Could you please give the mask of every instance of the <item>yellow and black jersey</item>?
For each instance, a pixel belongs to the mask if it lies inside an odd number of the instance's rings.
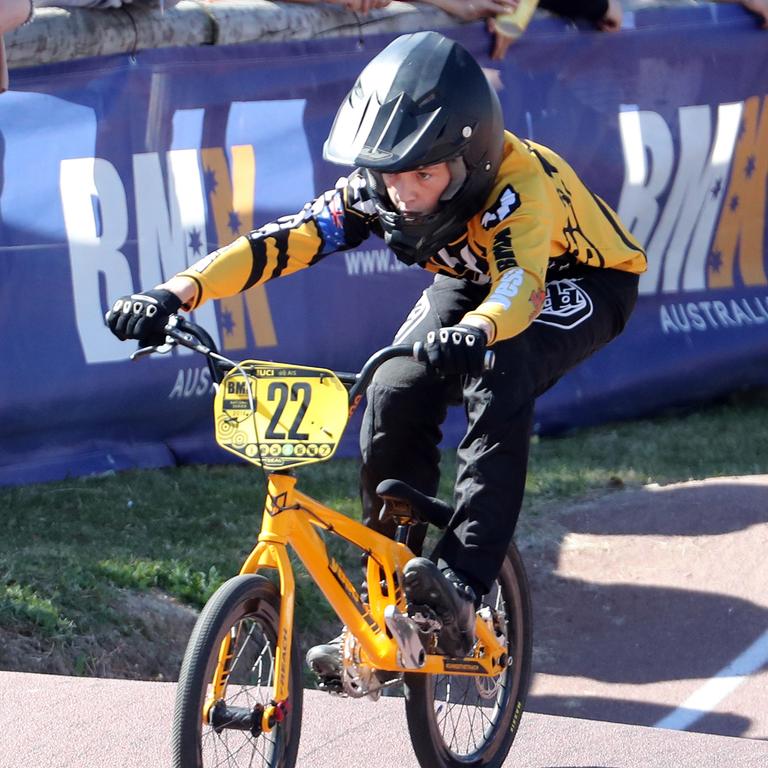
[[[545,297],[545,282],[548,269],[558,263],[578,262],[597,268],[610,268],[640,274],[646,270],[646,257],[642,248],[605,202],[588,190],[567,162],[547,147],[519,139],[507,131],[502,163],[493,189],[483,209],[469,220],[462,236],[435,254],[423,265],[428,270],[488,285],[488,297],[469,315],[483,316],[496,330],[489,342],[509,338],[524,330],[541,310]],[[287,275],[314,264],[332,253],[354,248],[373,233],[381,234],[376,213],[364,176],[357,170],[295,215],[278,219],[208,255],[180,274],[195,281],[198,290],[192,308],[204,301],[229,296],[276,277]]]

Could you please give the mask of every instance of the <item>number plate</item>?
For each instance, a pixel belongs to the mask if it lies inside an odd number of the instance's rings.
[[[241,370],[232,370],[224,378],[217,392],[214,405],[216,441],[221,447],[267,470],[274,470],[327,460],[334,454],[348,419],[348,391],[334,373],[326,369],[256,361],[245,361],[240,366]]]

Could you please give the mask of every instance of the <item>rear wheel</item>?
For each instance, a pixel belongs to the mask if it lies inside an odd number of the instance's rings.
[[[532,612],[529,588],[521,556],[512,543],[490,594],[484,597],[480,612],[492,619],[495,631],[507,645],[509,663],[497,677],[413,674],[405,674],[406,715],[411,740],[420,765],[426,768],[465,768],[470,767],[497,768],[502,765],[512,745],[522,714],[530,678],[532,645]]]
[[[270,731],[259,733],[260,711],[270,704],[273,688],[279,613],[279,595],[275,585],[263,577],[255,575],[241,575],[227,581],[214,594],[201,612],[189,641],[180,672],[172,731],[173,768],[212,768],[216,766],[260,768],[291,768],[295,765],[300,733],[302,703],[301,664],[298,643],[294,640],[291,644],[288,713]],[[228,674],[222,698],[217,702],[208,718],[211,724],[203,721],[203,709],[212,690],[211,684],[223,640],[229,642]]]

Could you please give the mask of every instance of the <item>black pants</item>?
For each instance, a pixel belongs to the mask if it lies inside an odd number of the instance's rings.
[[[494,370],[479,377],[439,378],[420,364],[403,357],[387,362],[379,370],[369,388],[360,437],[362,456],[361,489],[364,523],[378,531],[393,535],[378,519],[381,502],[374,492],[379,481],[395,477],[432,496],[438,489],[440,428],[450,403],[464,403],[468,429],[457,450],[457,475],[454,496],[455,516],[438,544],[438,556],[483,592],[488,591],[499,570],[516,525],[524,493],[531,426],[535,399],[553,385],[563,374],[620,334],[636,302],[638,277],[622,271],[576,266],[552,277],[547,286],[547,300],[539,318],[519,336],[493,344],[496,360]],[[453,325],[484,300],[488,288],[439,275],[425,292],[396,336],[397,344],[422,340],[430,329]],[[421,551],[425,530],[412,530],[409,544],[417,553]]]

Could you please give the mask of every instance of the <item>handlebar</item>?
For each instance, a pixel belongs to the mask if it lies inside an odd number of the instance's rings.
[[[129,357],[133,360],[154,353],[164,353],[170,351],[173,345],[181,345],[205,356],[214,382],[219,383],[222,379],[225,372],[238,366],[236,362],[228,359],[220,354],[213,339],[204,328],[177,315],[171,315],[165,327],[166,344],[159,346],[151,346],[138,349]],[[333,372],[348,387],[350,403],[354,405],[360,400],[377,369],[385,362],[396,357],[411,357],[418,362],[427,362],[426,352],[421,341],[410,345],[393,345],[382,348],[370,356],[358,373]],[[483,372],[492,371],[495,363],[495,355],[493,351],[487,350],[484,357]]]

